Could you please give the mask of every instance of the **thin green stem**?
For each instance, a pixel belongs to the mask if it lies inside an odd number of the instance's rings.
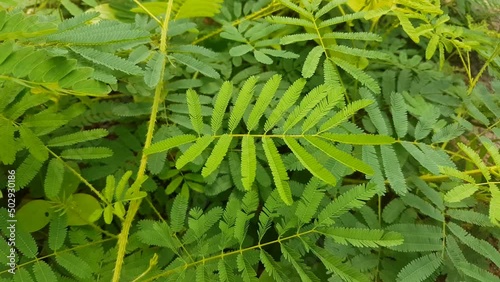
[[[112,282],[119,282],[120,276],[124,261],[130,228],[141,203],[141,199],[130,201],[130,205],[126,215],[118,241],[118,250]],[[151,113],[148,125],[148,129],[144,146],[143,151],[151,145],[152,140],[159,107],[162,98],[162,94],[164,87],[164,81],[162,78],[155,89],[155,94]],[[165,14],[164,21],[162,26],[160,42],[160,52],[166,56],[167,38],[167,33],[173,4],[173,0],[169,0]],[[145,173],[148,156],[143,153],[141,159],[137,175],[136,181],[142,181]],[[160,77],[163,78],[165,70],[165,63],[162,67]],[[139,186],[135,189],[140,190]]]

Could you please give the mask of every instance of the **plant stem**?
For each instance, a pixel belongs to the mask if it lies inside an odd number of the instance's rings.
[[[112,282],[118,282],[120,279],[121,270],[123,265],[129,233],[133,220],[141,204],[141,199],[131,201],[123,225],[118,241],[118,250]],[[160,81],[155,90],[155,94],[151,113],[148,125],[148,129],[144,146],[143,151],[151,145],[159,106],[161,101],[164,84],[163,78],[165,69],[165,65],[164,63],[161,70]],[[160,52],[166,56],[167,36],[168,27],[173,4],[173,0],[169,0],[164,19],[161,31],[160,48]],[[141,181],[145,174],[148,155],[143,153],[137,174],[136,181]],[[139,185],[136,190],[140,189]]]

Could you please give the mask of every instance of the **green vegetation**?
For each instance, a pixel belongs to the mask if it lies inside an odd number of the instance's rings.
[[[15,234],[10,223],[13,214],[8,201],[0,209],[0,281],[405,281],[500,281],[500,27],[500,6],[493,1],[437,0],[168,0],[157,2],[133,0],[1,0],[0,7],[0,189],[3,200],[15,200]]]

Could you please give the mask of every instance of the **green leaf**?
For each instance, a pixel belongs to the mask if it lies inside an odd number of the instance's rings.
[[[199,135],[203,129],[204,124],[203,123],[201,109],[201,105],[199,97],[195,90],[189,89],[186,94],[187,94],[187,101],[189,112],[190,119],[194,129]]]
[[[406,205],[418,209],[421,213],[429,216],[433,218],[438,221],[442,222],[445,220],[442,212],[431,204],[429,201],[422,199],[422,198],[411,193],[408,193],[402,197],[401,198]]]
[[[292,137],[284,137],[285,142],[299,160],[312,174],[320,179],[326,183],[335,186],[336,184],[336,179],[331,172],[324,167]]]
[[[356,66],[345,60],[338,57],[331,58],[331,60],[338,66],[344,70],[352,76],[352,77],[360,82],[369,89],[376,94],[380,94],[381,90],[376,80],[370,76],[365,72]]]
[[[436,253],[432,253],[413,260],[408,264],[399,272],[397,277],[397,281],[406,282],[420,282],[425,280],[433,274],[440,266],[442,262],[440,255]]]
[[[353,102],[339,112],[334,115],[324,123],[322,125],[320,128],[320,131],[323,132],[331,129],[337,126],[346,121],[358,111],[372,104],[374,101],[366,99],[362,99]]]
[[[241,147],[242,149],[241,156],[242,154],[241,161],[241,170],[242,182],[244,187],[247,191],[251,190],[253,182],[254,182],[257,168],[256,151],[254,140],[252,136],[247,135],[242,138],[242,143]]]
[[[369,282],[370,279],[353,266],[348,263],[343,262],[341,258],[332,255],[325,249],[320,248],[315,245],[311,245],[311,249],[315,256],[317,256],[326,268],[333,273],[341,277],[345,281]]]
[[[341,227],[332,227],[321,231],[325,234],[325,235],[331,237],[338,243],[344,245],[351,244],[356,247],[370,247],[375,248],[379,246],[395,246],[399,245],[403,243],[403,236],[399,233],[390,231],[386,233],[384,230],[374,229],[347,228]]]
[[[233,47],[229,50],[229,54],[233,57],[236,57],[241,56],[253,50],[253,46],[246,44],[242,45],[240,45]]]
[[[23,188],[27,186],[37,174],[41,168],[43,164],[43,162],[38,161],[33,155],[29,155],[21,164],[18,168],[16,172],[18,178],[16,178],[16,182],[18,189],[18,190]]]
[[[21,230],[28,232],[34,232],[39,230],[46,226],[49,222],[52,214],[52,210],[51,205],[48,201],[42,200],[31,200],[18,209],[16,213],[16,217],[18,221],[17,227]]]
[[[193,161],[211,144],[214,139],[215,138],[211,135],[205,135],[200,138],[192,145],[177,159],[176,163],[176,167],[177,169],[181,169],[183,167],[187,164]]]
[[[232,135],[225,134],[220,137],[211,154],[207,160],[203,169],[202,170],[202,177],[208,177],[212,173],[219,167],[229,148],[229,146],[232,140]]]
[[[47,167],[47,171],[44,184],[44,191],[47,198],[52,199],[57,197],[62,187],[64,172],[64,166],[63,162],[59,159],[53,158],[49,163]]]
[[[184,144],[192,142],[197,139],[197,137],[193,135],[178,135],[158,142],[153,144],[149,147],[144,150],[144,153],[148,155],[165,151],[167,151],[175,147],[177,147]]]
[[[267,107],[270,103],[280,84],[281,80],[281,75],[273,75],[266,83],[263,87],[257,100],[249,116],[247,123],[247,129],[250,133],[258,124]]]
[[[48,245],[51,250],[56,251],[62,247],[64,243],[67,233],[66,227],[67,219],[66,214],[60,213],[54,213],[50,222],[49,228]]]
[[[176,61],[191,68],[192,69],[201,73],[205,75],[210,78],[219,79],[220,77],[219,73],[212,67],[206,63],[205,63],[194,58],[194,57],[178,53],[173,53],[175,54],[170,54],[170,57],[174,58]]]
[[[405,195],[408,190],[408,188],[395,151],[392,146],[381,146],[382,161],[383,163],[385,174],[388,179],[392,189],[399,195]]]
[[[182,176],[178,176],[172,180],[167,186],[165,190],[166,195],[170,195],[171,194],[182,184],[183,180],[184,180]]]
[[[291,191],[288,182],[288,175],[285,166],[277,149],[274,143],[271,138],[267,138],[263,137],[262,140],[264,151],[273,175],[274,182],[281,198],[287,205],[291,205],[293,202]]]
[[[20,232],[16,232],[16,247],[25,257],[30,258],[36,258],[38,253],[38,248],[35,240],[31,234],[25,231],[18,231]]]
[[[336,198],[332,201],[325,207],[321,210],[318,216],[318,226],[331,224],[333,218],[336,218],[349,211],[356,208],[360,208],[366,204],[365,202],[372,198],[377,192],[374,185],[371,185],[366,187],[362,184],[348,190]]]
[[[80,278],[85,279],[92,277],[92,268],[83,260],[75,255],[71,252],[61,252],[56,255],[56,261],[63,267],[71,273]]]
[[[133,63],[127,60],[110,53],[103,52],[93,48],[73,46],[69,48],[76,53],[89,60],[92,62],[105,66],[113,70],[118,70],[128,74],[135,75],[139,75],[143,73],[142,69]]]
[[[389,136],[382,135],[360,134],[338,134],[326,132],[321,134],[320,136],[331,141],[348,144],[357,145],[383,145],[395,143],[395,139]]]
[[[455,187],[449,191],[444,195],[444,200],[447,202],[459,202],[471,196],[477,191],[478,191],[478,187],[474,184],[463,184]]]
[[[108,135],[108,131],[105,129],[91,129],[93,130],[80,131],[75,133],[64,135],[58,136],[52,139],[47,142],[47,146],[52,147],[68,146],[71,145],[84,142],[98,139],[104,137]]]
[[[256,76],[252,76],[246,80],[241,89],[238,95],[237,99],[233,108],[230,115],[228,127],[230,132],[234,131],[234,130],[240,121],[244,114],[245,110],[248,106],[253,96],[254,89],[258,79]]]
[[[67,221],[67,226],[77,226],[86,225],[91,223],[91,215],[97,210],[102,209],[99,201],[91,195],[82,193],[77,193],[72,195],[67,201],[66,205]],[[93,220],[97,220],[99,218],[92,218]]]
[[[78,160],[91,159],[98,159],[107,158],[113,155],[113,150],[112,152],[109,148],[101,147],[87,147],[89,148],[67,149],[61,152],[61,157],[67,159],[74,159]]]
[[[406,135],[408,128],[408,120],[405,100],[404,100],[403,96],[397,93],[391,93],[390,100],[392,117],[395,129],[397,134],[400,139]]]
[[[456,266],[458,270],[459,270],[466,275],[473,278],[477,281],[500,282],[500,279],[495,275],[488,271],[473,264],[466,262],[461,262],[456,265]]]
[[[269,65],[273,63],[273,60],[268,56],[266,54],[259,50],[254,50],[253,54],[254,54],[255,59],[259,62],[264,64]]]
[[[288,118],[287,118],[283,127],[285,132],[289,130],[299,122],[302,121],[317,104],[328,95],[327,86],[325,85],[319,85],[313,89],[307,94],[305,98],[303,98],[299,105],[295,107],[293,111],[289,114]]]
[[[13,276],[14,282],[33,282],[33,280],[28,270],[24,269],[25,268],[20,268],[19,270],[18,268]]]
[[[8,123],[2,124],[0,122],[0,132],[3,132],[0,136],[0,148],[3,148],[0,151],[0,160],[3,164],[8,165],[13,164],[16,159],[16,155],[18,148],[15,138],[14,140],[15,132],[18,130],[14,126]]]
[[[156,87],[156,86],[162,78],[162,69],[165,63],[165,55],[159,52],[155,52],[152,59],[149,60],[144,75],[144,81],[148,86],[152,88]]]
[[[482,160],[478,153],[466,145],[462,143],[457,143],[458,147],[467,154],[472,161],[479,169],[487,181],[491,181],[491,175],[486,165]]]
[[[426,48],[425,57],[428,60],[432,58],[437,48],[438,44],[440,40],[439,36],[437,34],[433,34]]]
[[[462,242],[468,246],[473,250],[480,254],[492,262],[498,267],[500,267],[500,253],[491,244],[484,240],[479,239],[475,237],[470,234],[460,226],[452,222],[448,222],[447,225],[453,234]]]
[[[32,155],[39,161],[43,162],[48,159],[48,152],[45,146],[41,140],[29,129],[25,127],[21,126],[20,125],[19,130],[20,134],[24,144],[28,149],[31,155]]]
[[[268,254],[265,250],[261,249],[260,252],[260,260],[264,266],[265,270],[274,280],[275,281],[280,282],[284,282],[288,280],[288,278],[286,274],[282,272],[280,265],[275,261],[273,257]]]
[[[305,78],[310,78],[316,71],[320,59],[322,54],[323,54],[323,50],[321,46],[316,46],[309,52],[306,58],[302,68],[302,76]]]
[[[306,41],[315,40],[319,38],[317,34],[313,33],[301,33],[299,34],[286,35],[280,39],[280,44],[285,45],[291,44],[293,43]]]
[[[317,137],[309,136],[305,136],[306,140],[326,154],[332,158],[349,167],[355,170],[359,171],[368,175],[373,175],[374,173],[373,169],[369,165],[347,153],[342,151],[322,140]]]
[[[278,104],[275,108],[271,113],[267,121],[266,121],[264,129],[266,132],[273,128],[292,105],[294,105],[300,96],[302,90],[306,84],[306,80],[302,79],[298,79],[289,87],[281,98]]]
[[[171,228],[173,232],[180,232],[184,228],[188,206],[189,202],[187,198],[180,194],[178,194],[175,198],[170,212],[171,224]]]
[[[211,126],[213,134],[217,134],[217,132],[221,127],[225,112],[232,95],[233,87],[230,82],[226,81],[222,85],[216,99],[211,119]]]
[[[57,281],[57,276],[56,278],[55,274],[51,268],[47,263],[42,260],[39,260],[33,264],[33,271],[35,275],[36,281],[41,282],[50,282]]]

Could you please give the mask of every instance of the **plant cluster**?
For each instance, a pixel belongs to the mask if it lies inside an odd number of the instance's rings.
[[[418,281],[500,281],[500,95],[500,36],[493,13],[500,8],[494,1],[384,0],[177,0],[157,1],[123,0],[55,0],[35,1],[0,1],[0,190],[3,198],[15,198],[16,241],[9,240],[13,208],[7,204],[0,208],[0,281]]]

